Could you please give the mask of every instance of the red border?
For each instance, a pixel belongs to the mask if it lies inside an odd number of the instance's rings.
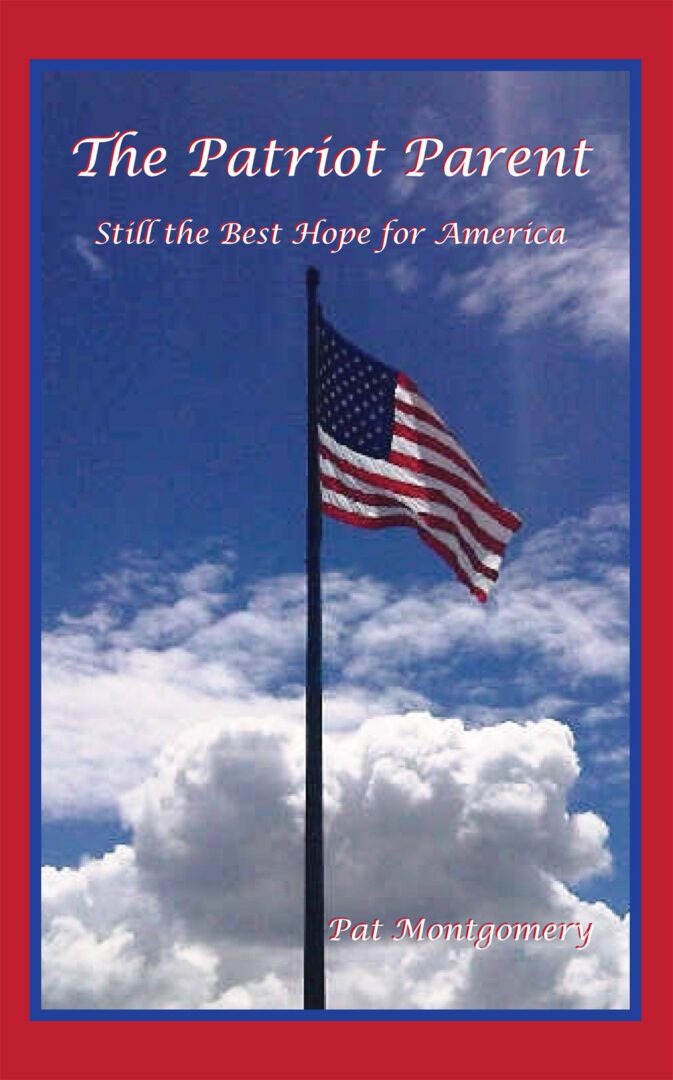
[[[9,2],[1,5],[4,26],[2,178],[6,196],[2,221],[4,328],[2,375],[3,562],[2,713],[3,767],[2,808],[7,854],[2,890],[4,1041],[3,1080],[207,1080],[218,1077],[239,1080],[322,1080],[456,1077],[460,1080],[564,1080],[579,1076],[599,1080],[672,1080],[671,887],[672,636],[671,419],[673,398],[670,308],[673,286],[671,263],[672,6],[668,0],[572,3],[494,2],[292,3],[141,2],[137,3]],[[643,852],[644,864],[643,1019],[639,1022],[274,1022],[29,1022],[28,1017],[28,604],[28,59],[35,58],[212,57],[548,58],[641,59],[643,66],[643,723]]]

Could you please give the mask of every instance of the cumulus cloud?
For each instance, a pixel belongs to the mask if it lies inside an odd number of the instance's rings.
[[[540,715],[585,715],[590,767],[625,771],[626,746],[612,734],[626,706],[628,662],[627,511],[612,501],[530,537],[509,564],[493,603],[480,608],[456,585],[392,590],[385,582],[341,572],[325,576],[325,638],[330,674],[326,696],[327,911],[361,922],[380,918],[392,934],[395,920],[592,922],[591,944],[502,942],[479,952],[468,942],[333,942],[327,950],[331,1008],[617,1008],[626,1004],[628,924],[605,904],[585,902],[572,890],[611,870],[607,824],[596,812],[572,809],[581,772],[570,726]],[[44,800],[49,818],[121,813],[133,841],[76,868],[44,869],[44,1002],[48,1008],[298,1008],[300,1003],[303,846],[303,710],[304,584],[300,575],[285,575],[239,589],[229,556],[184,567],[145,564],[135,559],[100,584],[91,610],[62,616],[44,638]],[[432,699],[437,670],[446,673],[471,722],[450,718]]]
[[[162,922],[159,902],[149,891],[140,887],[135,857],[132,848],[121,846],[100,859],[85,863],[79,870],[43,868],[43,1000],[46,1007],[87,1008],[192,1008],[210,995],[216,985],[215,958],[207,949],[167,936],[168,926]]]
[[[469,729],[460,721],[412,713],[380,717],[353,731],[332,734],[326,745],[327,887],[328,912],[360,920],[382,919],[386,933],[379,943],[332,942],[327,951],[330,1008],[617,1008],[627,1004],[627,923],[603,904],[582,902],[569,884],[608,871],[607,827],[595,813],[569,813],[567,799],[580,771],[569,728],[552,720]],[[300,1008],[302,823],[301,737],[295,726],[271,717],[233,732],[220,723],[189,731],[162,754],[154,774],[123,801],[133,831],[133,843],[75,869],[44,869],[44,1001],[46,1007],[133,1008]],[[579,921],[593,926],[589,946],[578,952],[574,943],[500,942],[480,951],[468,942],[391,942],[395,920],[404,916],[442,921]]]

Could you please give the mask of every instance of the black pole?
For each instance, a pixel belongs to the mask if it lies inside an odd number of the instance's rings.
[[[323,781],[322,776],[322,636],[320,554],[322,520],[321,515],[318,433],[318,351],[319,313],[317,295],[320,273],[310,266],[306,274],[308,314],[308,350],[307,393],[308,416],[307,453],[307,537],[306,560],[307,590],[306,704],[306,781],[304,969],[304,1009],[325,1009],[324,944]]]

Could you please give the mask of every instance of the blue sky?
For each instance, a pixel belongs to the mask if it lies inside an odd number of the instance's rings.
[[[156,781],[155,757],[202,722],[235,728],[241,715],[261,710],[297,723],[301,668],[304,475],[305,269],[310,261],[320,268],[323,309],[348,338],[415,380],[476,460],[498,498],[521,514],[525,525],[510,546],[496,594],[483,612],[410,531],[365,532],[325,522],[327,724],[353,734],[373,715],[426,711],[436,717],[462,717],[468,730],[551,717],[572,731],[582,772],[564,790],[569,812],[597,814],[610,828],[611,871],[601,856],[573,887],[581,902],[603,900],[621,915],[628,907],[628,603],[629,342],[628,337],[628,75],[619,72],[281,71],[128,71],[46,71],[42,89],[42,598],[45,635],[45,863],[73,865],[142,834],[144,821],[128,791]],[[216,227],[229,219],[259,226],[327,217],[331,224],[379,227],[390,217],[434,231],[447,219],[470,225],[537,223],[567,227],[565,248],[481,247],[350,248],[337,254],[306,246],[94,247],[97,223],[147,217]],[[189,178],[188,143],[205,134],[226,138],[230,146],[316,144],[331,133],[334,145],[365,145],[376,136],[387,149],[379,175],[230,178],[214,163],[208,178]],[[402,147],[421,132],[455,145],[572,145],[582,136],[594,147],[587,178],[445,178],[439,170],[405,180]],[[139,147],[166,146],[169,171],[162,177],[79,177],[71,148],[79,138],[137,129]],[[87,1000],[73,973],[74,1000]]]

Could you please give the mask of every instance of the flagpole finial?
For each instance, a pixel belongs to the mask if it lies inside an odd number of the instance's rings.
[[[308,289],[316,289],[320,280],[320,273],[314,266],[308,266],[306,273],[306,283]]]

